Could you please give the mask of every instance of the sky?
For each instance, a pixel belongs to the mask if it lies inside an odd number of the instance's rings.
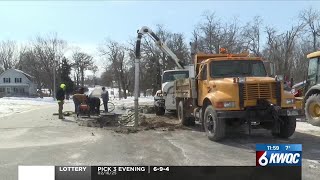
[[[14,40],[19,43],[24,43],[38,35],[45,35],[49,33],[56,32],[60,38],[66,40],[70,46],[78,46],[84,51],[93,56],[101,71],[105,63],[98,57],[97,47],[107,38],[124,43],[136,37],[136,31],[143,26],[149,26],[151,29],[156,27],[156,24],[162,24],[167,29],[172,32],[179,32],[185,35],[187,42],[190,41],[192,31],[201,20],[203,12],[209,10],[215,12],[216,16],[224,22],[233,20],[235,16],[242,25],[253,19],[254,16],[258,15],[262,17],[264,25],[272,26],[281,31],[285,31],[289,29],[296,23],[299,12],[304,9],[311,7],[320,10],[320,1],[213,1],[172,1],[168,0],[162,1],[83,1],[63,1],[7,1],[0,1],[0,41],[5,40]]]

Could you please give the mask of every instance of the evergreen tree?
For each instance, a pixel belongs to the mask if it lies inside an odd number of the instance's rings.
[[[69,94],[73,92],[75,87],[74,88],[74,83],[71,79],[69,75],[71,74],[71,63],[70,65],[68,61],[65,57],[62,59],[61,70],[61,83],[67,84],[66,85],[66,94]]]

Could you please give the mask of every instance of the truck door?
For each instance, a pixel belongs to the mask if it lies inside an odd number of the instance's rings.
[[[208,70],[207,69],[207,65],[205,64],[200,66],[201,71],[199,73],[198,78],[199,76],[198,83],[198,105],[201,106],[203,105],[203,101],[208,92],[208,84],[209,86],[208,81],[207,74]]]
[[[306,92],[313,86],[318,83],[319,83],[318,76],[319,72],[318,67],[319,65],[318,58],[313,58],[309,60],[308,70],[308,74],[307,77],[305,90]]]

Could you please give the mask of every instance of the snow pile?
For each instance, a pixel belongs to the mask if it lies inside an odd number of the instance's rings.
[[[87,89],[89,90],[88,91],[84,93],[89,96],[90,96],[93,91],[95,88],[93,87],[92,89],[91,87]]]
[[[122,107],[129,108],[134,107],[134,97],[129,97],[126,99],[114,99],[109,102],[111,102],[117,107]],[[140,97],[138,101],[139,102],[139,106],[148,105],[153,105],[154,101],[153,97]]]
[[[297,122],[296,130],[298,131],[307,132],[313,132],[320,133],[320,127],[316,126],[314,126],[310,124],[307,122]]]
[[[108,91],[110,99],[120,98],[119,97],[119,89],[117,88],[106,87],[107,92]]]
[[[28,102],[32,104],[35,104],[32,102],[55,102],[52,97],[35,98],[22,97],[4,97],[0,99],[0,102],[2,102],[2,100],[12,100],[17,102],[19,101]]]
[[[54,98],[50,97],[44,97],[43,99],[39,98],[35,98],[17,97],[3,97],[5,98],[0,98],[0,117],[3,117],[14,113],[18,113],[27,111],[38,108],[44,105],[49,105],[57,103],[52,99]]]

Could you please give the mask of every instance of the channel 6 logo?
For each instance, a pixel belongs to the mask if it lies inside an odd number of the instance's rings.
[[[256,166],[301,166],[302,162],[302,145],[300,144],[256,144]]]

